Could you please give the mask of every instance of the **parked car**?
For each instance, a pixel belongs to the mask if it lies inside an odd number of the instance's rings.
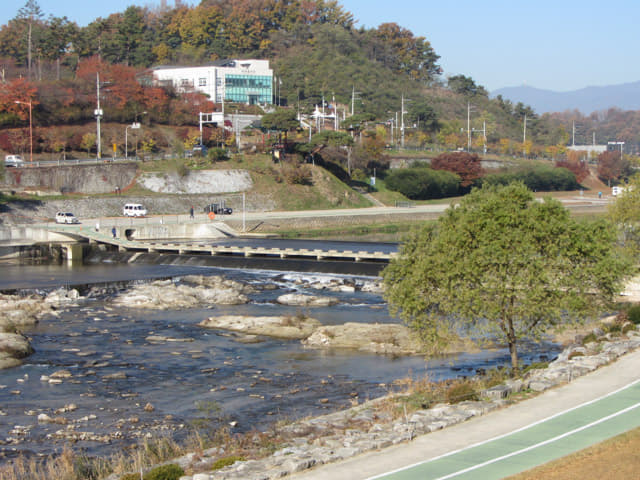
[[[8,167],[20,167],[24,165],[24,161],[20,155],[6,155],[5,158],[5,166]]]
[[[130,203],[132,204],[126,204],[123,208],[123,215],[130,217],[143,217],[147,215],[147,209],[141,204],[136,204]]]
[[[76,216],[73,213],[69,212],[57,212],[55,217],[56,223],[63,224],[76,224],[80,223]]]
[[[193,155],[200,156],[206,156],[208,151],[208,148],[204,145],[195,145],[192,150]]]
[[[213,203],[215,204],[210,204],[204,207],[204,212],[207,213],[211,213],[223,215],[228,215],[232,214],[232,208],[224,206],[224,205]]]

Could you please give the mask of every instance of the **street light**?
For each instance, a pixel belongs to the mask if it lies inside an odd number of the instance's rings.
[[[129,158],[128,157],[128,128],[136,129],[140,129],[141,125],[140,123],[136,122],[135,122],[130,125],[127,125],[125,129],[125,159]]]
[[[15,100],[14,103],[28,105],[29,109],[29,121],[30,143],[30,162],[34,161],[33,160],[33,143],[32,122],[32,103],[31,101],[25,102]]]

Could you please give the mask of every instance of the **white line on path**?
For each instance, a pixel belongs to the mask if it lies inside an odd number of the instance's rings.
[[[382,474],[367,478],[366,480],[375,480],[419,466],[439,460],[476,447],[481,446],[536,426],[560,416],[604,399],[632,387],[640,382],[640,378],[612,392],[597,398],[573,407],[515,430],[447,453],[428,460],[419,462]],[[499,457],[437,479],[435,480],[445,480],[501,460],[527,451],[552,442],[600,423],[639,407],[640,403],[636,404],[608,416],[576,429],[553,438],[510,454]]]

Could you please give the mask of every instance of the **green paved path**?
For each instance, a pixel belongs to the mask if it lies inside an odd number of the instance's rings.
[[[414,479],[498,479],[539,465],[594,444],[640,425],[640,349],[621,357],[611,364],[600,368],[567,384],[550,389],[534,397],[447,428],[423,435],[410,442],[371,452],[292,475],[292,480],[349,480],[380,479],[391,480]]]
[[[466,448],[396,472],[370,478],[391,480],[428,479],[481,479],[485,480],[500,479],[551,461],[640,426],[640,382],[636,382],[629,387],[597,400],[554,416],[531,426],[477,445]]]

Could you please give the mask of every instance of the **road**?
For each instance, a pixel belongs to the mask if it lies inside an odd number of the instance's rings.
[[[481,479],[485,480],[498,479],[523,471],[582,449],[640,425],[640,350],[623,357],[613,364],[578,379],[567,385],[550,390],[534,398],[452,427],[422,436],[410,443],[318,468],[307,473],[292,476],[296,480],[372,480]]]

